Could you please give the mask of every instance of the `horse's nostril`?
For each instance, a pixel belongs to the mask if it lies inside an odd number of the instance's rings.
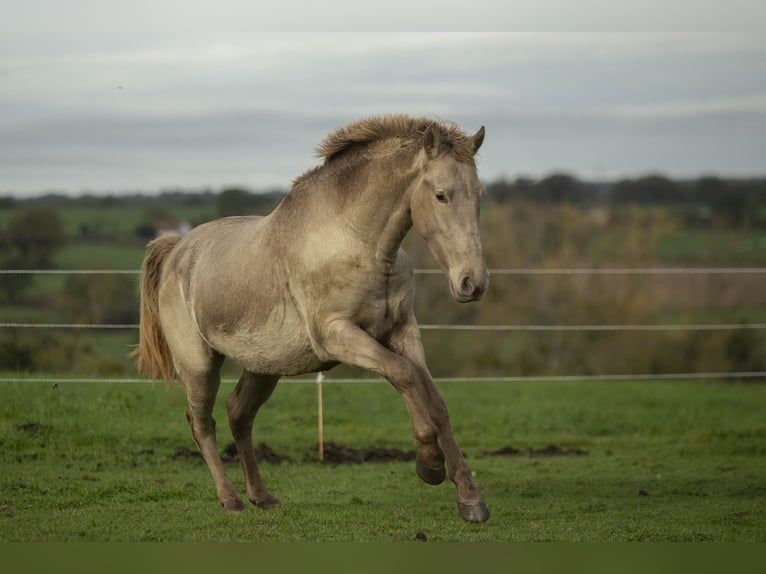
[[[464,276],[461,281],[460,286],[462,292],[465,293],[473,292],[475,290],[471,278],[468,276]]]

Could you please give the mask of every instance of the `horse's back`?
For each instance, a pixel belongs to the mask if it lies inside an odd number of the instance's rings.
[[[242,306],[251,306],[263,298],[271,298],[282,274],[280,258],[274,254],[274,246],[269,241],[263,225],[265,218],[258,216],[238,216],[218,219],[198,226],[181,239],[167,263],[179,280],[185,297],[195,308],[208,306],[222,314],[241,312]]]
[[[184,236],[173,251],[172,256],[168,258],[168,269],[180,277],[189,285],[208,282],[210,276],[229,281],[231,277],[237,278],[246,264],[252,266],[252,260],[258,260],[261,267],[268,259],[269,245],[260,238],[264,235],[261,231],[264,218],[260,216],[237,216],[218,219],[197,226]]]

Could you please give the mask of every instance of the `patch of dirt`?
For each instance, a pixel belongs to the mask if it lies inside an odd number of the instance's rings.
[[[192,458],[197,458],[201,459],[201,453],[195,449],[193,450],[184,445],[180,445],[175,448],[173,455],[170,456],[174,460],[180,460]]]
[[[551,444],[543,448],[537,449],[528,449],[524,450],[515,448],[510,445],[494,451],[486,452],[485,455],[496,456],[522,456],[532,458],[540,458],[558,456],[580,456],[587,455],[588,452],[577,448],[563,449],[556,445]]]
[[[324,445],[324,462],[331,464],[356,464],[367,462],[410,461],[415,460],[415,451],[404,451],[394,448],[376,447],[356,448],[327,441]],[[317,449],[314,449],[311,453],[306,456],[305,460],[310,461],[315,461],[317,456]]]
[[[274,464],[280,464],[283,462],[293,462],[290,456],[276,454],[265,442],[259,442],[254,448],[256,458],[258,462],[268,462]],[[223,450],[221,457],[224,463],[239,463],[239,458],[235,443],[230,441]]]
[[[358,448],[327,441],[324,445],[324,462],[331,465],[346,464],[354,464],[397,461],[402,462],[415,461],[416,454],[414,450],[405,451],[397,448],[390,448],[373,446],[362,448]],[[519,449],[511,446],[507,446],[494,451],[485,452],[484,456],[515,456],[533,458],[541,458],[559,456],[579,456],[588,455],[587,451],[575,448],[565,449],[552,444],[543,448],[537,449]],[[273,464],[280,464],[284,462],[293,463],[292,457],[278,454],[265,443],[261,442],[254,447],[256,457],[259,462],[263,461]],[[174,460],[195,459],[203,460],[201,454],[196,448],[179,445],[175,449],[170,458]],[[234,441],[230,442],[222,449],[221,458],[225,464],[239,464],[239,458]],[[318,445],[304,456],[304,462],[316,462]],[[153,450],[141,451],[146,454],[152,454]]]
[[[52,430],[53,426],[43,424],[38,422],[27,422],[16,426],[16,429],[25,432],[32,433],[36,433],[42,431],[48,431]]]
[[[32,453],[28,454],[21,454],[16,456],[16,461],[20,463],[22,463],[34,461],[38,460],[39,456],[38,453]]]
[[[264,461],[275,464],[279,464],[283,462],[293,462],[289,456],[276,454],[266,443],[262,442],[254,447],[257,460],[260,462]],[[174,460],[181,460],[195,458],[202,460],[201,454],[197,448],[192,449],[184,445],[180,445],[175,448],[174,453],[170,456]],[[223,462],[229,464],[239,464],[239,458],[234,441],[230,442],[224,448],[220,454]]]

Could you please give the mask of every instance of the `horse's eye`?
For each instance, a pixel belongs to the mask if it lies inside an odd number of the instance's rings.
[[[446,204],[448,201],[446,194],[443,192],[437,192],[435,195],[436,200],[440,203]]]

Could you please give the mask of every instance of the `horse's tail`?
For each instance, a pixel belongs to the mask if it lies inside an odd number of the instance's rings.
[[[158,293],[162,272],[163,264],[167,256],[180,240],[179,236],[163,236],[149,243],[141,271],[140,312],[140,328],[139,343],[130,355],[135,359],[137,369],[140,373],[148,375],[155,379],[163,379],[167,387],[172,386],[172,382],[175,372],[172,356],[159,319],[159,312]]]

